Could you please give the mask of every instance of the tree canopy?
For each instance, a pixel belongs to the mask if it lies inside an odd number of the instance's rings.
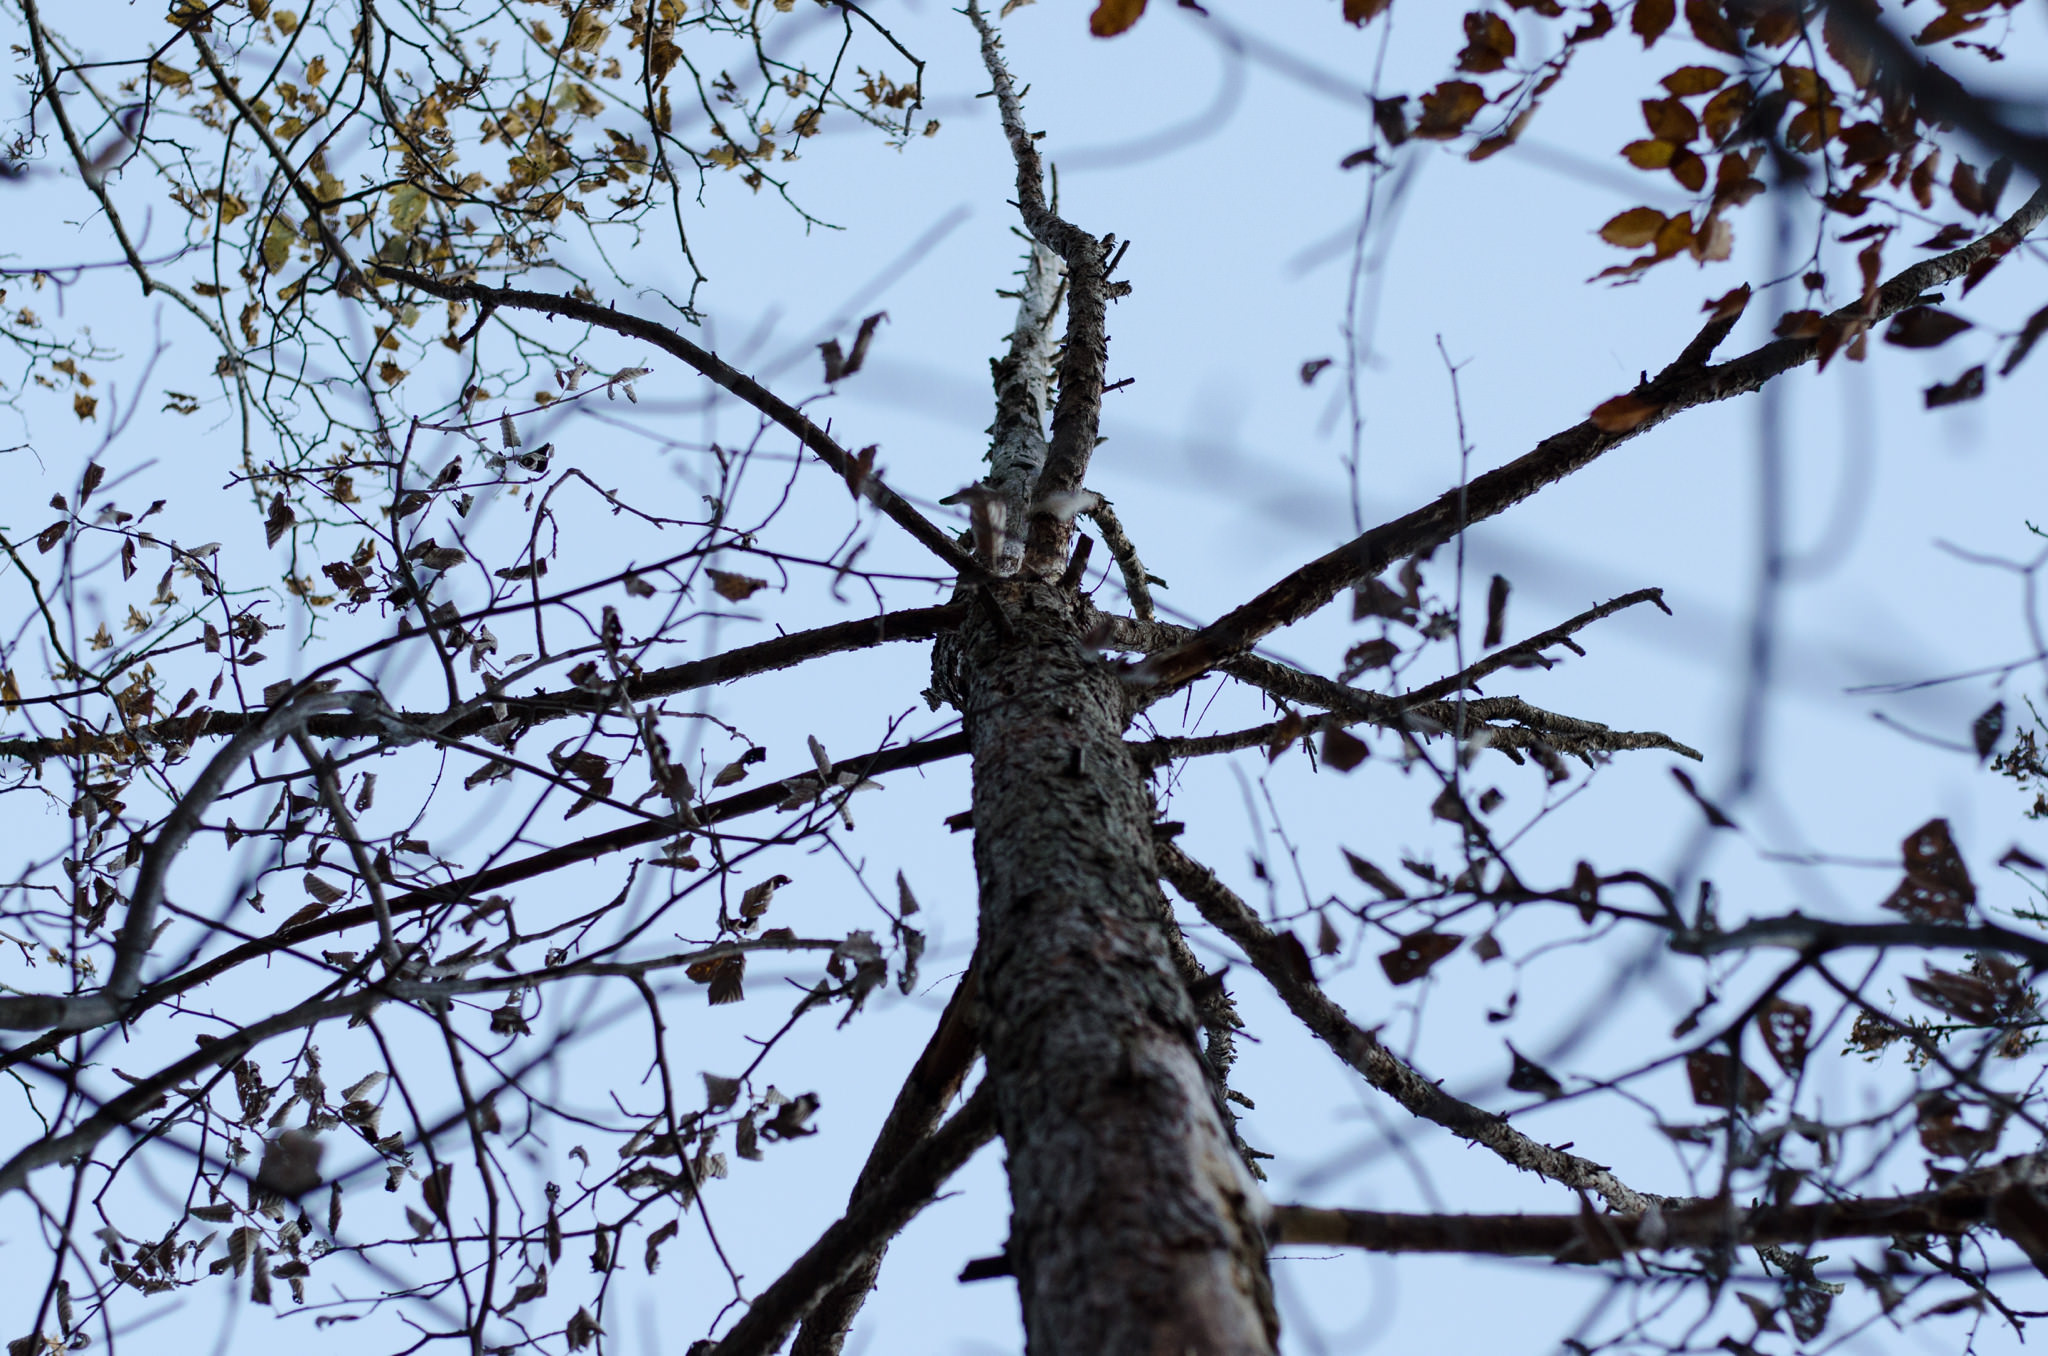
[[[1974,826],[1906,778],[1912,819],[1811,849],[1770,770],[1796,740],[1772,714],[1799,638],[1791,504],[1820,440],[1786,391],[1858,366],[1935,429],[1994,407],[2038,420],[2048,142],[2002,72],[2045,67],[2020,0],[1955,0],[1910,16],[1871,0],[1516,0],[1459,16],[1374,0],[1241,10],[1220,0],[940,10],[827,0],[526,0],[505,4],[174,0],[166,15],[13,0],[19,84],[0,186],[25,224],[0,269],[12,485],[0,541],[0,787],[14,804],[0,1015],[15,1104],[0,1171],[13,1255],[10,1355],[157,1340],[148,1324],[255,1307],[353,1350],[595,1351],[639,1340],[716,1354],[840,1351],[906,1227],[998,1139],[1008,1194],[938,1246],[961,1281],[1014,1285],[1031,1351],[1314,1351],[1352,1280],[1303,1278],[1290,1260],[1355,1249],[1567,1264],[1517,1275],[1589,1297],[1572,1349],[1773,1351],[1917,1324],[1985,1347],[2023,1330],[2048,1261],[2048,1160],[2037,1046],[2048,850],[2017,835],[2045,813],[2037,557],[1961,543],[1955,558],[2021,585],[2027,655],[1975,666],[1877,634],[1893,696],[1968,692],[1974,721],[1915,737],[2002,797],[2012,823]],[[1165,162],[1277,88],[1315,93],[1348,151],[1293,186],[1244,157],[1157,181],[1156,247],[1062,164],[1032,91],[1114,139],[1155,117],[1136,96],[1169,28],[1218,53],[1225,76],[1210,107],[1097,163]],[[1639,505],[1549,537],[1645,532],[1639,578],[1563,607],[1483,535],[1717,411],[1756,407],[1733,429],[1755,504],[1741,522],[1678,468]],[[1115,459],[1123,322],[1151,310],[1148,362],[1190,370],[1216,353],[1299,402],[1325,445],[1236,480],[1221,453],[1173,474]],[[1658,545],[1718,532],[1747,612],[1707,648],[1732,694],[1728,729],[1684,729],[1595,639],[1676,611]],[[967,212],[879,239],[840,219],[968,163],[1009,236],[938,314],[896,302]],[[1499,290],[1395,363],[1376,334],[1399,232],[1480,236]],[[1544,353],[1488,351],[1488,328],[1539,334],[1558,286],[1591,298],[1544,345],[1608,353],[1620,378],[1580,401]],[[1267,355],[1252,292],[1321,269],[1341,283]],[[816,257],[860,272],[792,345],[774,308]],[[1503,422],[1472,354],[1527,364],[1553,401]],[[1448,434],[1427,463],[1375,431],[1425,405]],[[1605,251],[1591,271],[1529,244],[1542,215]],[[1972,523],[2003,542],[2030,509],[1982,486]],[[1485,206],[1419,220],[1422,166]],[[1577,187],[1538,204],[1500,187],[1533,164]],[[913,324],[945,332],[931,371],[903,366]],[[1582,318],[1660,307],[1654,340]],[[1355,1145],[1328,1107],[1364,1098],[1376,1129]],[[1291,474],[1315,477],[1312,504],[1265,508]],[[1763,891],[1781,861],[1802,895]]]

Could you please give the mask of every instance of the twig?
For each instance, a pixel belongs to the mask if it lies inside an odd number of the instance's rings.
[[[1103,498],[1086,512],[1101,533],[1104,543],[1118,564],[1134,616],[1142,623],[1154,620],[1154,609],[1150,589],[1151,578],[1145,570],[1134,545],[1107,500]]]
[[[1755,920],[1729,931],[1685,931],[1672,936],[1670,949],[1683,955],[1708,956],[1761,947],[1782,947],[1813,955],[1851,948],[1903,946],[1927,950],[1994,951],[2025,957],[2036,969],[2048,969],[2048,940],[2015,932],[1993,925],[1967,926],[1910,922],[1863,924],[1841,923],[1796,914]]]
[[[320,753],[302,731],[294,731],[291,737],[297,749],[315,775],[316,782],[339,834],[343,839],[369,896],[379,933],[379,951],[388,975],[395,973],[401,959],[381,878],[348,809],[331,760]]]
[[[116,938],[114,960],[109,980],[97,991],[79,995],[29,995],[0,997],[0,1029],[75,1031],[100,1027],[122,1019],[141,989],[141,970],[157,931],[156,918],[170,864],[201,825],[202,814],[222,792],[239,763],[265,743],[299,731],[315,713],[344,706],[359,711],[382,705],[373,693],[307,693],[274,710],[236,736],[211,759],[166,818],[157,835],[144,852],[124,922]]]

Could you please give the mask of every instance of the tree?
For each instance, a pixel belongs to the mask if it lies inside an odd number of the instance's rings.
[[[241,444],[218,470],[286,572],[247,543],[185,544],[215,505],[121,507],[138,405],[92,394],[113,346],[16,308],[7,320],[26,372],[100,435],[38,533],[6,535],[19,620],[2,679],[15,796],[64,808],[59,835],[25,844],[6,911],[24,969],[0,1007],[26,1115],[0,1178],[48,1247],[18,1351],[113,1336],[143,1295],[229,1285],[350,1320],[395,1307],[424,1340],[494,1351],[602,1344],[627,1278],[712,1208],[729,1165],[819,1133],[821,1101],[766,1082],[779,1051],[837,1010],[850,1048],[877,993],[918,990],[926,926],[909,870],[881,887],[853,835],[858,792],[964,758],[979,912],[972,957],[881,1126],[843,1214],[766,1286],[738,1276],[704,1351],[839,1351],[897,1233],[998,1135],[1011,1190],[1008,1244],[963,1274],[1014,1277],[1032,1351],[1270,1352],[1280,1338],[1268,1250],[1288,1244],[1555,1258],[1711,1307],[1740,1279],[1758,1324],[1815,1338],[1848,1274],[1885,1316],[1922,1288],[2022,1320],[1984,1277],[2020,1256],[2048,1268],[2040,1155],[1993,1156],[2008,1125],[2040,1129],[2039,1092],[2023,1078],[2048,940],[1991,919],[1945,820],[1914,830],[1882,921],[1750,909],[1721,923],[1699,865],[1522,870],[1474,769],[1497,752],[1564,799],[1629,752],[1693,748],[1487,691],[1661,592],[1643,587],[1510,640],[1504,577],[1466,627],[1465,534],[1689,410],[1781,387],[1798,370],[1949,343],[1973,327],[1933,290],[1981,285],[2048,217],[2048,189],[2000,216],[2012,174],[2047,180],[2044,145],[1892,34],[1875,4],[1686,3],[1692,61],[1665,74],[1624,159],[1692,195],[1687,211],[1634,206],[1596,227],[1609,245],[1644,252],[1609,275],[1730,260],[1736,215],[1754,202],[1820,222],[1810,259],[1778,269],[1771,339],[1715,361],[1752,312],[1749,284],[1723,291],[1684,348],[1550,439],[1238,597],[1194,600],[1207,624],[1163,621],[1132,534],[1092,485],[1124,247],[1064,215],[989,14],[967,6],[1012,167],[1026,252],[984,473],[936,503],[901,490],[879,453],[693,335],[704,285],[690,221],[733,177],[809,213],[785,165],[832,126],[855,121],[910,154],[926,134],[923,59],[860,5],[569,4],[548,18],[408,7],[174,4],[169,28],[111,62],[19,0],[30,95],[9,168],[19,202],[83,192],[119,266],[27,269],[30,284],[84,297],[105,276],[208,337],[217,396],[165,393],[174,418],[211,408]],[[1714,967],[1689,1022],[1600,1091],[1679,1071],[1703,1122],[1651,1101],[1661,1127],[1706,1152],[1711,1190],[1658,1194],[1447,1089],[1325,991],[1317,958],[1367,953],[1391,987],[1428,986],[1447,957],[1535,953],[1561,919],[1625,970],[1632,936]],[[1256,982],[1403,1111],[1577,1195],[1563,1213],[1374,1212],[1270,1201],[1230,1083],[1245,986]],[[1341,856],[1370,899],[1255,910],[1161,812],[1166,769],[1239,752],[1347,795],[1392,762],[1448,838],[1401,882],[1363,854]],[[1388,194],[1433,142],[1481,162],[1512,148],[1573,62],[1629,40],[1661,62],[1679,40],[1671,0],[1637,0],[1624,29],[1606,3],[1469,14],[1457,72],[1420,96],[1361,104],[1373,140],[1346,163]],[[908,693],[865,694],[887,729],[871,748],[836,760],[808,722],[841,691],[822,670],[762,740],[683,696],[896,641],[930,644],[929,720],[895,717]],[[614,411],[672,373],[679,364],[752,420],[742,433],[665,439],[702,511],[626,489],[572,442],[653,429]],[[803,979],[748,1067],[688,1081],[703,1032],[781,957]],[[1806,1090],[1808,1063],[1843,1022],[1854,1050],[1899,1053],[1881,1114],[1831,1118]],[[578,1042],[644,1022],[648,1086],[578,1101]],[[1330,676],[1257,650],[1346,595],[1365,629]],[[799,931],[776,895],[834,859],[880,921]],[[1744,725],[1722,787],[1678,777],[1711,839],[1756,792],[1758,725]],[[723,636],[802,584],[858,614],[733,645]],[[1766,539],[1748,663],[1758,691],[1770,683],[1782,544]],[[1989,6],[1952,3],[1913,40],[1990,59]],[[827,392],[858,381],[883,330],[880,313],[820,346]],[[1513,1058],[1507,1088],[1538,1102],[1587,1096],[1552,1073],[1564,1041]],[[1192,708],[1196,686],[1254,691],[1272,710],[1218,734]],[[1890,947],[1927,961],[1904,1017],[1881,994],[1893,971],[1835,963]],[[1860,1175],[1903,1132],[1933,1160],[1924,1186]],[[2048,325],[2045,309],[2003,335],[1977,325],[2009,380]],[[1162,881],[1258,975],[1205,964]],[[1825,1267],[1815,1243],[1893,1239],[1884,1269]],[[1989,360],[1925,392],[1930,409],[1986,395]],[[1919,262],[1887,268],[1902,222],[1942,219]],[[1726,961],[1773,947],[1795,955],[1759,982]],[[1104,0],[1090,27],[1114,38],[1146,8]],[[2024,739],[1999,755],[2022,783],[2043,775]],[[1345,1],[1341,19],[1387,31],[1386,6]],[[1999,158],[1937,175],[1965,139]],[[1354,327],[1342,372],[1357,388],[1368,354]],[[1984,714],[1975,753],[2000,749],[2003,717]],[[183,232],[159,255],[136,214]]]

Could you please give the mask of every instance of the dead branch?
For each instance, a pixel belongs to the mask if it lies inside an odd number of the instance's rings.
[[[1475,690],[1479,680],[1505,667],[1526,667],[1539,661],[1543,651],[1566,640],[1580,630],[1610,615],[1645,602],[1653,602],[1669,616],[1671,610],[1664,604],[1661,588],[1646,588],[1620,596],[1579,614],[1552,628],[1501,649],[1457,673],[1423,686],[1405,697],[1410,704],[1430,702],[1463,690]]]
[[[1274,934],[1212,871],[1169,842],[1155,849],[1162,877],[1237,945],[1297,1017],[1341,1059],[1407,1110],[1491,1151],[1510,1164],[1574,1189],[1596,1193],[1617,1211],[1638,1215],[1653,1205],[1678,1200],[1639,1192],[1625,1184],[1609,1168],[1530,1139],[1497,1115],[1452,1096],[1386,1049],[1373,1034],[1357,1026],[1316,982],[1300,942]]]
[[[1000,51],[1001,42],[975,0],[969,0],[967,15],[979,33],[984,63],[990,74],[1003,128],[1016,164],[1019,211],[1031,236],[1065,261],[1067,276],[1067,318],[1050,442],[1033,496],[1024,567],[1039,577],[1055,577],[1065,564],[1074,511],[1097,442],[1107,354],[1106,309],[1108,298],[1119,289],[1107,281],[1113,236],[1099,239],[1064,220],[1046,200],[1042,167],[1034,140],[1024,124],[1020,100]]]
[[[991,567],[998,575],[1014,575],[1022,565],[1032,495],[1047,457],[1048,446],[1044,428],[1053,366],[1052,324],[1064,289],[1064,265],[1058,256],[1034,238],[1017,299],[1017,317],[1006,356],[991,363],[996,396],[996,411],[987,484],[999,494],[1003,519]]]

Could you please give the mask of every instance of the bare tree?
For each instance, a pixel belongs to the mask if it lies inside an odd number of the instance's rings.
[[[906,150],[927,134],[922,60],[861,5],[598,0],[541,8],[176,0],[168,28],[134,43],[14,0],[28,95],[6,165],[18,209],[82,193],[111,257],[13,271],[61,298],[156,297],[208,350],[215,394],[166,393],[174,415],[207,414],[240,531],[266,547],[189,543],[214,505],[127,499],[135,408],[92,391],[118,345],[15,306],[3,327],[24,361],[23,419],[58,393],[103,436],[37,533],[7,535],[6,791],[64,812],[58,834],[21,833],[4,913],[21,964],[0,1004],[18,1098],[0,1183],[44,1244],[12,1354],[116,1340],[150,1296],[230,1285],[337,1320],[395,1311],[409,1347],[601,1348],[629,1277],[711,1213],[728,1165],[820,1130],[785,1038],[831,1020],[854,1061],[871,995],[918,990],[926,933],[912,879],[880,880],[849,836],[893,775],[964,758],[979,904],[973,954],[887,1115],[841,1216],[766,1286],[744,1280],[693,1353],[839,1352],[898,1232],[997,1137],[1011,1187],[1008,1243],[961,1278],[1014,1277],[1032,1352],[1268,1353],[1281,1340],[1268,1252],[1284,1244],[1555,1259],[1659,1297],[1596,1342],[1678,1347],[1665,1313],[1713,1314],[1731,1278],[1777,1287],[1749,1304],[1757,1325],[1816,1339],[1849,1278],[1881,1317],[1940,1285],[2020,1326],[1996,1283],[2017,1258],[2048,1271],[2046,1109],[2030,1067],[2048,935],[1990,914],[1943,820],[1911,833],[1886,915],[1721,917],[1693,865],[1525,874],[1471,768],[1498,754],[1563,796],[1642,750],[1701,759],[1688,744],[1495,692],[1612,615],[1665,601],[1646,586],[1514,639],[1499,576],[1478,619],[1433,558],[1482,523],[1689,410],[1774,389],[1803,369],[1951,342],[1972,326],[1936,303],[2032,256],[2048,188],[2001,216],[2012,175],[2048,182],[2048,144],[1912,49],[1997,44],[1988,5],[1953,1],[1909,44],[1868,0],[1687,0],[1683,17],[1708,59],[1671,70],[1622,157],[1693,196],[1691,211],[1631,208],[1599,229],[1635,257],[1609,274],[1729,259],[1736,214],[1815,212],[1813,253],[1757,287],[1848,288],[1844,305],[1776,308],[1774,338],[1717,359],[1752,307],[1748,283],[1706,303],[1697,337],[1567,429],[1237,599],[1198,599],[1208,624],[1164,620],[1135,540],[1091,482],[1124,245],[1063,214],[991,15],[966,5],[1013,172],[1025,255],[986,459],[942,500],[898,490],[871,447],[692,336],[706,279],[686,224],[734,178],[810,220],[789,161],[844,123]],[[1366,948],[1393,987],[1421,984],[1451,954],[1512,955],[1518,918],[1565,915],[1601,956],[1653,944],[1728,983],[1633,1069],[1574,1088],[1519,1051],[1506,1087],[1525,1098],[1635,1105],[1702,1156],[1705,1181],[1656,1192],[1601,1163],[1595,1118],[1576,1153],[1450,1092],[1324,990],[1318,959]],[[1374,1212],[1270,1201],[1232,1082],[1244,984],[1264,985],[1349,1071],[1410,1116],[1565,1189],[1557,1214]],[[1178,764],[1237,753],[1340,788],[1372,755],[1403,768],[1447,837],[1441,865],[1343,854],[1364,898],[1253,908],[1162,813],[1161,780]],[[1435,143],[1483,160],[1514,145],[1547,92],[1594,43],[1679,44],[1674,1],[1517,4],[1466,16],[1457,73],[1414,100],[1373,91],[1351,168],[1378,186]],[[835,758],[798,711],[758,741],[704,698],[713,688],[905,641],[930,647],[928,690],[872,693],[873,746]],[[693,1082],[685,1051],[747,991],[774,964],[797,988],[746,1067]],[[1803,1081],[1825,1038],[1907,1059],[1878,1110],[1828,1118]],[[778,921],[777,890],[835,860],[876,921],[813,936]],[[569,449],[579,428],[661,451],[695,500],[627,491]],[[1266,638],[1344,599],[1369,633],[1324,674],[1259,652]],[[647,1087],[585,1100],[573,1061],[625,1027],[645,1032]],[[1985,396],[2048,331],[2044,308],[1980,363],[1925,393],[1929,408]],[[732,645],[757,599],[805,589],[859,615]],[[745,410],[746,435],[688,439],[639,412],[641,386],[706,384],[661,408]],[[2032,727],[2007,734],[2002,705],[1979,720],[1973,750],[2035,795],[2047,776]],[[1755,790],[1754,729],[1717,791],[1677,772],[1710,837]],[[1171,704],[1203,683],[1253,691],[1271,718],[1220,731]],[[825,389],[860,376],[881,315],[821,346]],[[1777,545],[1767,543],[1751,673],[1768,684]],[[1894,1191],[1864,1166],[1917,1137],[1927,1180]],[[1816,1243],[1889,1239],[1885,1270],[1825,1265]],[[1925,959],[1902,1016],[1867,956]],[[1679,1067],[1703,1121],[1635,1091]],[[1189,936],[1206,927],[1257,977],[1205,966]],[[1897,269],[1894,231],[1935,220],[1924,258]],[[1130,29],[1144,0],[1102,0],[1095,35]],[[642,262],[661,244],[686,281],[668,291]],[[2020,851],[2005,862],[2040,895],[2046,868]],[[1372,24],[1388,4],[1343,0],[1343,20]],[[1763,981],[1729,962],[1783,952]]]

